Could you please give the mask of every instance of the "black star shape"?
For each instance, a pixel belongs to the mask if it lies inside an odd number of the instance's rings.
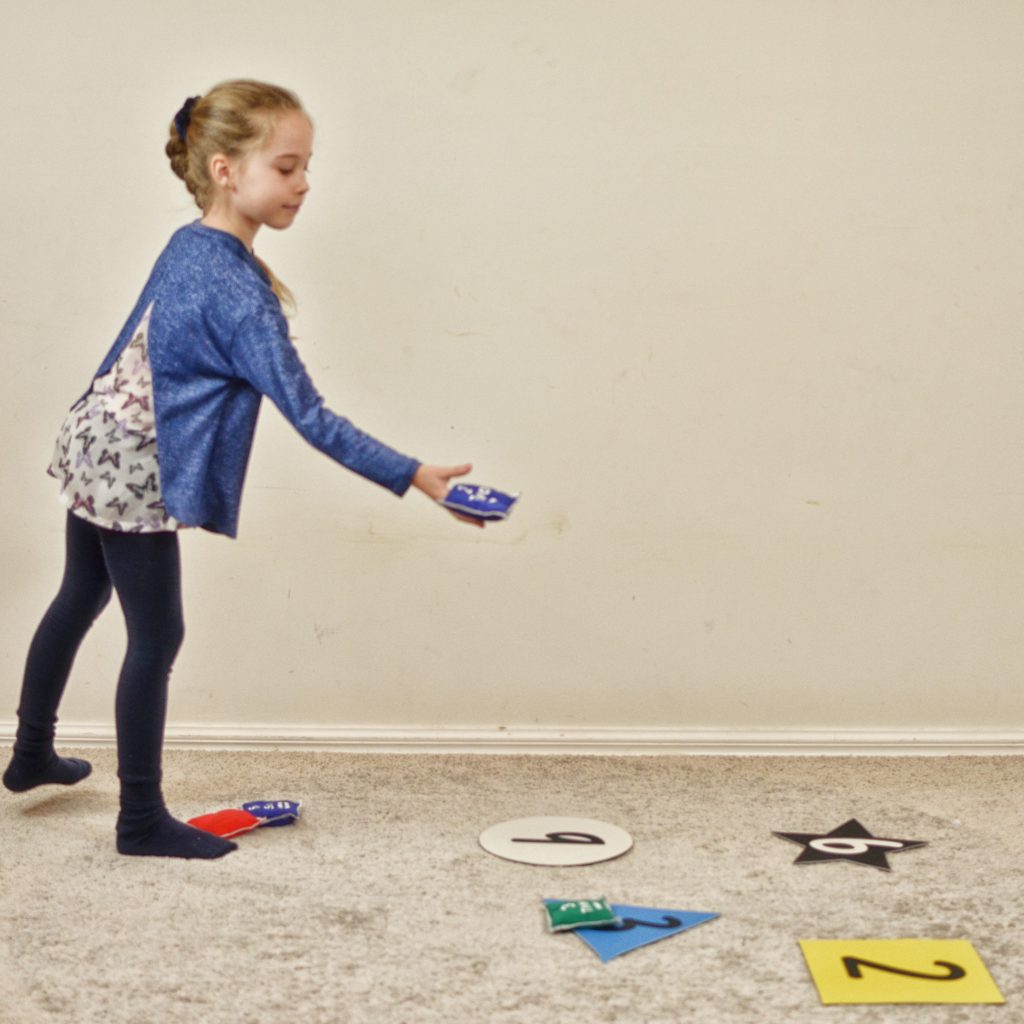
[[[851,819],[830,832],[823,834],[772,832],[776,836],[802,845],[806,848],[793,863],[816,863],[839,860],[871,866],[886,871],[890,870],[886,855],[928,845],[923,841],[875,837],[855,819]]]

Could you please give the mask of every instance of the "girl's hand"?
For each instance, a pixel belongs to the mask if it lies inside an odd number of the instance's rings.
[[[450,489],[450,481],[457,477],[467,475],[472,469],[472,464],[466,464],[450,467],[444,467],[421,464],[413,477],[412,484],[433,500],[437,501],[444,498]],[[454,517],[467,524],[481,528],[485,525],[483,521],[474,519],[449,510]]]

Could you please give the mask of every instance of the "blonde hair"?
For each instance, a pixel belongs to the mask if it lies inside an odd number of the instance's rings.
[[[179,133],[176,121],[172,120],[165,150],[174,173],[182,180],[204,214],[213,202],[215,187],[210,175],[210,160],[217,153],[233,158],[241,158],[268,140],[280,115],[290,111],[305,112],[297,95],[281,87],[253,80],[233,80],[218,84],[194,103],[183,139]],[[275,294],[285,309],[293,311],[296,305],[292,293],[259,257],[254,257],[268,275]]]

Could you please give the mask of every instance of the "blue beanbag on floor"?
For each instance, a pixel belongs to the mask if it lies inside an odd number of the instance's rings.
[[[243,804],[241,809],[260,819],[260,827],[277,827],[292,824],[298,819],[300,814],[301,802],[281,801],[256,801]]]

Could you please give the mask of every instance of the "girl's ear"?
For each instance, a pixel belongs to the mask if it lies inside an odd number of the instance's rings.
[[[211,157],[210,162],[210,178],[214,185],[221,188],[228,188],[232,186],[232,166],[228,157],[223,154],[218,153]]]

